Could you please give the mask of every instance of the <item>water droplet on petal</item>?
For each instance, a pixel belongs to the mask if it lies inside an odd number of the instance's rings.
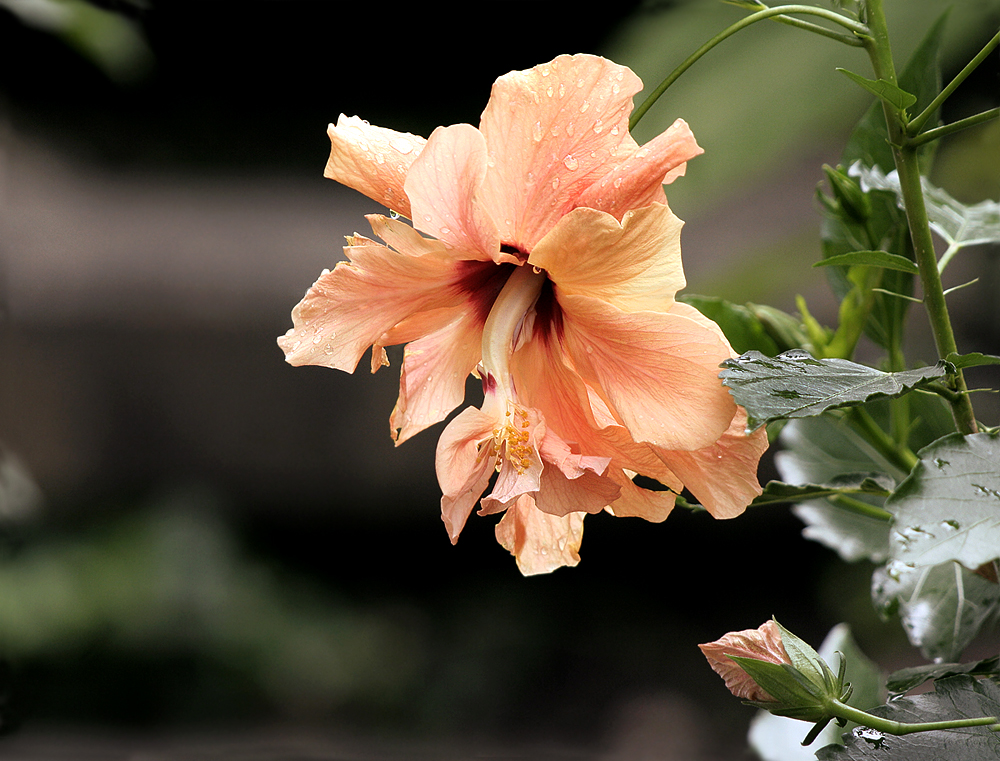
[[[390,146],[400,153],[407,154],[413,150],[413,145],[407,139],[400,137],[391,139]]]
[[[594,125],[593,130],[596,134],[600,134],[604,128],[602,120],[598,119]]]
[[[533,126],[532,131],[532,137],[534,142],[537,143],[541,141],[542,135],[542,129],[540,121],[536,121]]]
[[[611,134],[616,136],[619,134],[620,130],[618,125],[614,125],[611,130]]]
[[[440,229],[440,233],[443,235],[447,235],[450,234],[451,230],[450,228],[446,226],[442,226]],[[430,376],[428,376],[428,381],[430,378]]]
[[[621,177],[616,177],[613,182],[613,185],[616,189],[621,187],[622,181],[623,181]]]
[[[584,100],[581,104],[580,109],[579,107],[580,113],[583,113],[587,111],[590,107],[590,102],[586,100]]]
[[[551,98],[554,94],[554,90],[553,86],[549,86],[546,91],[546,95]]]
[[[565,166],[568,170],[573,171],[577,169],[579,165],[578,160],[571,154],[566,156],[563,162]]]
[[[558,188],[560,184],[560,178],[556,177],[552,180],[551,185],[553,189],[554,190],[559,189]]]
[[[568,136],[573,136],[575,131],[575,127],[573,122],[568,122],[566,126],[566,132]]]

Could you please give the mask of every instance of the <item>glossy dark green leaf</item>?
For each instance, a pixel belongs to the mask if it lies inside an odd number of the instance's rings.
[[[961,674],[967,674],[973,676],[1000,676],[1000,656],[994,656],[983,660],[969,663],[933,663],[899,670],[893,673],[888,677],[886,686],[890,693],[903,694],[931,679],[939,679]]]
[[[947,374],[949,368],[944,364],[896,373],[886,373],[866,366],[840,359],[816,359],[803,350],[793,350],[772,358],[755,351],[748,352],[735,359],[725,360],[720,377],[729,388],[736,402],[747,410],[749,430],[753,430],[771,420],[814,416],[828,409],[860,404],[873,398],[899,395],[910,389],[940,378]]]
[[[863,77],[843,68],[836,69],[860,86],[896,109],[902,111],[913,105],[917,100],[916,96],[903,90],[885,79],[871,80]]]
[[[1000,586],[952,561],[933,566],[914,567],[893,561],[876,571],[872,580],[872,598],[877,609],[887,618],[897,613],[910,641],[929,660],[955,661],[979,632],[983,625],[995,615],[1000,604]]]
[[[937,441],[919,452],[920,461],[887,501],[886,508],[897,515],[890,539],[891,556],[898,562],[916,566],[931,565],[953,560],[972,570],[1000,556],[1000,435],[981,433],[972,435],[952,434]]]
[[[741,353],[751,350],[756,350],[773,357],[780,349],[770,336],[759,318],[746,307],[731,303],[720,298],[707,297],[695,295],[684,295],[679,300],[696,308],[699,312],[719,325],[734,350]]]
[[[918,274],[919,270],[915,262],[905,257],[880,250],[864,250],[831,256],[814,264],[814,267],[837,265],[841,266],[864,265],[896,270],[913,274]]]
[[[1000,757],[1000,735],[983,726],[941,731],[921,732],[900,736],[885,735],[871,730],[857,729],[844,735],[845,746],[830,745],[818,751],[816,758],[821,761],[997,761]],[[960,675],[938,681],[934,692],[895,700],[869,711],[884,718],[907,723],[948,720],[1000,715],[1000,684],[992,680]]]

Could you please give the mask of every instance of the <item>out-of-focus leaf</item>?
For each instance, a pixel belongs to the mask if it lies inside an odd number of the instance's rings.
[[[953,250],[981,244],[1000,242],[1000,202],[988,200],[969,206],[959,202],[942,189],[938,188],[922,176],[921,180],[930,226]],[[849,175],[860,179],[863,188],[893,192],[899,208],[903,208],[902,190],[896,170],[885,173],[878,167],[869,167],[857,161],[849,170]]]
[[[886,373],[866,366],[840,359],[816,359],[803,350],[793,350],[772,358],[755,351],[748,352],[735,359],[725,361],[720,376],[738,404],[747,410],[749,430],[753,430],[771,420],[814,416],[828,409],[860,404],[873,398],[898,396],[908,390],[945,376],[949,371],[948,366],[940,362],[935,366],[893,373]]]
[[[815,749],[827,744],[839,742],[840,728],[833,724],[828,725],[818,736],[816,741],[808,747],[801,746],[801,742],[808,728],[802,721],[773,715],[766,711],[760,711],[754,718],[751,724],[748,737],[749,744],[763,761],[814,761]],[[862,709],[883,702],[885,694],[882,684],[882,676],[877,666],[868,659],[856,644],[847,624],[841,623],[834,627],[824,640],[818,652],[834,673],[838,670],[840,657],[846,657],[846,679],[854,688],[849,704]]]
[[[1000,602],[1000,586],[952,561],[933,566],[914,567],[893,561],[886,566],[875,571],[872,581],[872,596],[874,604],[886,618],[898,613],[909,640],[929,660],[957,661],[963,650],[975,637],[984,623],[994,615]]]
[[[843,68],[836,69],[860,86],[898,110],[904,110],[914,104],[918,98],[884,79],[870,80]]]
[[[1000,364],[1000,356],[990,355],[986,355],[978,352],[974,352],[964,355],[952,354],[947,357],[947,361],[954,365],[958,369],[963,369],[969,367]]]
[[[874,266],[889,269],[897,270],[914,274],[918,274],[919,270],[916,264],[911,260],[905,257],[879,250],[867,250],[863,251],[857,251],[831,256],[814,264],[814,267],[837,265],[849,266],[856,265]]]
[[[731,303],[720,298],[691,295],[684,295],[679,300],[694,307],[705,316],[718,324],[735,351],[742,353],[753,349],[773,357],[780,349],[770,336],[759,318],[746,307]]]
[[[966,674],[973,676],[1000,675],[1000,656],[995,656],[980,661],[968,663],[935,663],[898,670],[890,675],[887,680],[887,689],[894,694],[903,694],[931,679],[939,679],[960,674]]]
[[[753,500],[752,506],[810,500],[840,495],[872,494],[885,497],[892,491],[894,484],[882,473],[848,473],[825,485],[809,484],[795,485],[773,480],[767,483],[762,494]]]
[[[859,728],[844,736],[845,746],[826,746],[815,755],[819,761],[930,761],[940,759],[950,761],[988,761],[1000,759],[1000,735],[983,726],[954,730],[919,732],[901,736],[893,736]],[[892,720],[909,723],[950,720],[1000,715],[1000,684],[989,679],[975,679],[969,676],[961,675],[937,681],[935,692],[895,700],[888,704],[869,710],[875,715]]]
[[[985,433],[966,435],[956,433],[942,438],[919,452],[920,461],[887,501],[885,508],[896,514],[895,526],[890,538],[891,555],[898,562],[916,566],[927,566],[954,560],[969,568],[976,568],[1000,556],[1000,435]]]

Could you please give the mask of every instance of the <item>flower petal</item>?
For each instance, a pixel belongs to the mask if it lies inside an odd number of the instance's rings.
[[[324,272],[292,312],[293,326],[278,342],[291,365],[320,365],[353,372],[367,348],[376,343],[383,334],[405,318],[417,312],[458,305],[468,297],[457,287],[450,287],[460,276],[460,263],[444,256],[430,255],[412,257],[362,238],[344,249],[349,261],[338,263],[334,270]],[[373,369],[377,369],[380,359],[373,360]]]
[[[680,233],[683,223],[662,203],[625,213],[621,223],[608,213],[580,207],[569,212],[536,246],[529,256],[529,263],[545,270],[556,285],[558,294],[581,294],[601,299],[627,312],[644,311],[667,311],[674,302],[674,294],[685,286],[680,247]]]
[[[496,225],[483,208],[479,198],[486,172],[487,152],[485,139],[479,131],[466,123],[435,129],[423,150],[410,169],[404,187],[411,204],[414,226],[421,230],[462,250],[479,253],[500,262],[500,239]]]
[[[621,490],[619,499],[612,503],[608,511],[617,517],[639,517],[651,522],[661,522],[666,519],[675,506],[676,493],[668,490],[658,491],[643,488],[637,485],[623,471],[618,471],[614,476],[619,485]]]
[[[331,142],[331,153],[323,175],[358,191],[406,217],[410,216],[410,203],[404,191],[404,183],[411,164],[420,153],[426,141],[421,137],[371,125],[357,117],[347,117],[341,114],[336,125],[329,125],[328,132]]]
[[[770,620],[755,630],[746,630],[728,633],[715,642],[698,645],[706,657],[711,667],[724,679],[727,686],[735,696],[746,700],[763,701],[774,701],[740,666],[728,656],[746,657],[778,664],[791,662],[782,643],[780,631],[774,621]]]
[[[686,122],[678,118],[671,127],[626,157],[582,193],[577,201],[578,205],[602,210],[620,219],[628,210],[643,207],[653,203],[667,203],[663,185],[684,174],[687,161],[703,152]]]
[[[558,298],[563,311],[563,327],[567,349],[580,376],[596,390],[636,442],[646,442],[668,450],[696,450],[712,444],[726,431],[735,414],[735,403],[718,378],[718,365],[730,356],[730,348],[715,333],[690,318],[671,313],[643,312],[628,314],[607,303],[587,296],[565,295]]]
[[[496,527],[497,541],[515,556],[519,570],[526,576],[550,572],[562,566],[575,566],[580,562],[579,550],[582,540],[584,513],[570,513],[564,516],[551,515],[536,508],[530,495],[524,494],[509,507]]]
[[[454,545],[469,515],[488,485],[494,469],[494,457],[481,456],[479,444],[490,437],[496,418],[472,406],[459,413],[446,427],[437,443],[435,465],[438,481],[443,494],[441,502],[442,518]]]
[[[577,200],[582,192],[607,173],[607,166],[621,151],[628,156],[637,146],[628,133],[628,116],[632,107],[632,96],[642,88],[641,80],[629,69],[592,55],[563,56],[528,70],[511,72],[497,79],[479,125],[489,148],[487,182],[484,188],[484,202],[500,228],[502,240],[527,251],[569,210],[580,205]]]
[[[760,458],[768,445],[766,430],[762,427],[749,436],[745,434],[746,412],[740,407],[729,428],[718,441],[702,449],[691,451],[658,452],[664,462],[680,479],[710,514],[719,519],[733,518],[743,513],[751,501],[762,493],[757,474]]]

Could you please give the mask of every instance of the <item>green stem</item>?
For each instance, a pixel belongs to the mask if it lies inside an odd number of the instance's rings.
[[[839,508],[852,513],[884,522],[891,522],[893,519],[893,514],[874,505],[869,504],[857,499],[844,495],[837,495],[830,498],[831,502]]]
[[[907,144],[905,114],[882,100],[889,138],[900,183],[903,200],[924,296],[924,301],[939,357],[958,352],[941,281],[922,189],[916,147]],[[897,85],[897,80],[889,43],[888,32],[882,0],[868,0],[868,21],[871,35],[865,42],[876,77]],[[958,431],[968,434],[976,433],[978,429],[963,373],[959,370],[952,378],[952,390],[961,396],[950,404]]]
[[[989,55],[1000,42],[1000,32],[998,32],[970,62],[941,92],[921,113],[911,121],[907,131],[910,136],[916,136],[926,122],[958,87]]]
[[[902,735],[925,731],[955,729],[982,726],[997,725],[997,717],[982,717],[931,722],[906,723],[879,717],[852,707],[838,700],[831,700],[830,713],[837,718],[846,720],[887,734]]]
[[[996,108],[972,116],[961,119],[949,124],[932,129],[906,140],[906,147],[915,148],[931,141],[1000,117],[1000,108]]]
[[[634,112],[629,123],[630,132],[654,103],[681,75],[710,50],[729,37],[756,22],[790,13],[798,13],[817,16],[838,24],[846,28],[860,38],[867,34],[867,27],[832,11],[805,5],[785,5],[761,10],[742,19],[712,38],[686,59],[665,79],[658,86]],[[855,38],[845,38],[841,34],[837,38],[850,39],[852,45]]]
[[[896,442],[883,430],[863,407],[854,407],[849,410],[849,418],[861,431],[865,436],[866,440],[888,461],[904,474],[909,473],[919,460],[916,456],[905,444]]]

